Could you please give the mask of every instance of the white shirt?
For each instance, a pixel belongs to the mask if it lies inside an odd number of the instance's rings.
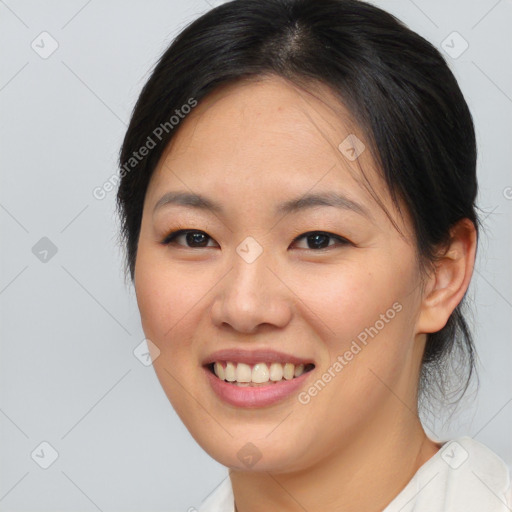
[[[501,458],[483,444],[466,436],[444,443],[440,450],[420,467],[405,487],[382,512],[510,512],[512,508],[512,492],[509,468]],[[235,512],[233,492],[230,479],[227,475],[220,485],[203,502],[198,512]]]

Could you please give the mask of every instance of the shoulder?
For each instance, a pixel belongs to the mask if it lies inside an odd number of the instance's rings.
[[[400,510],[404,512],[412,511],[421,512],[435,510],[450,512],[510,512],[510,495],[511,481],[509,468],[499,456],[482,443],[466,436],[443,443],[442,448],[418,470],[409,483],[383,512],[394,512]]]
[[[440,451],[442,451],[441,457],[446,463],[448,459],[447,481],[453,489],[453,500],[461,500],[463,495],[468,504],[468,511],[477,510],[500,511],[510,511],[511,499],[511,478],[509,468],[500,457],[485,445],[469,437],[462,438],[446,443]],[[453,460],[453,455],[456,463],[451,465],[448,461]]]
[[[204,499],[197,512],[235,512],[234,507],[234,498],[230,479],[228,474],[218,486]]]
[[[466,436],[445,442],[440,450],[420,468],[399,495],[385,508],[383,512],[430,512],[434,509],[438,512],[510,512],[512,505],[512,488],[509,468],[499,456],[482,443]],[[234,512],[234,498],[229,474],[203,501],[197,512]]]

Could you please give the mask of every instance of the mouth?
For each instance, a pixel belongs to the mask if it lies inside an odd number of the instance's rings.
[[[316,366],[312,359],[299,357],[290,352],[277,351],[273,349],[263,348],[249,350],[237,348],[219,350],[210,354],[201,362],[205,377],[210,388],[222,402],[238,408],[257,408],[270,406],[289,400],[305,386],[311,379],[311,375]]]
[[[220,380],[232,385],[240,387],[256,387],[273,386],[285,381],[291,381],[300,377],[304,374],[312,371],[316,366],[312,363],[300,363],[296,364],[289,362],[284,363],[280,362],[260,362],[253,364],[233,361],[219,360],[205,365],[205,368],[212,374]]]

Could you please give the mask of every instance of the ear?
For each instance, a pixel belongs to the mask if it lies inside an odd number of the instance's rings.
[[[450,231],[451,239],[450,244],[435,264],[435,270],[427,279],[425,284],[420,313],[417,324],[417,333],[433,333],[442,329],[446,324],[450,316],[462,299],[469,285],[473,272],[476,251],[477,239],[476,228],[471,220],[464,218],[454,225]]]

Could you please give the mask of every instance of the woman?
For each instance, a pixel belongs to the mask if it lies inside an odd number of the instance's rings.
[[[193,437],[217,461],[229,468],[229,476],[200,509],[219,512],[290,511],[505,511],[510,476],[503,460],[469,436],[445,442],[428,437],[418,416],[418,402],[438,384],[447,393],[450,376],[442,372],[450,358],[457,358],[465,372],[457,376],[460,396],[468,388],[474,365],[473,343],[461,309],[473,272],[478,234],[475,134],[471,115],[455,79],[437,49],[392,16],[368,3],[350,0],[236,0],[209,11],[181,32],[159,61],[138,100],[120,152],[121,175],[118,202],[129,270],[157,375],[168,398]]]

